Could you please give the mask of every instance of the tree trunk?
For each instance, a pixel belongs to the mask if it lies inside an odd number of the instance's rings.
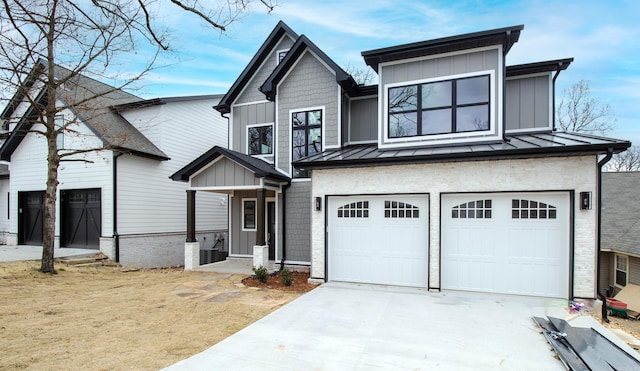
[[[57,143],[55,130],[47,130],[48,163],[46,189],[44,205],[43,236],[43,251],[40,272],[56,274],[54,266],[54,247],[55,237],[56,215],[56,206],[58,179],[58,169],[60,161],[57,148]]]

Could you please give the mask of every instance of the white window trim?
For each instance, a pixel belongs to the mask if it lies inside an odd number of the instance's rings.
[[[256,232],[257,230],[257,198],[242,198],[241,203],[241,231]],[[254,203],[254,227],[253,229],[245,228],[245,202],[248,202],[253,201]]]
[[[497,86],[495,70],[484,70],[461,74],[442,76],[435,78],[405,81],[383,85],[384,95],[381,99],[380,98],[383,112],[379,146],[381,148],[395,148],[409,145],[420,146],[427,144],[436,144],[438,145],[452,143],[472,142],[476,141],[480,138],[487,137],[491,139],[495,139],[501,137],[501,126],[499,120],[500,116],[496,110],[497,106],[496,90]],[[472,77],[484,76],[489,75],[490,94],[489,92],[489,116],[490,126],[488,130],[458,133],[450,133],[433,135],[396,138],[389,138],[388,131],[389,126],[388,107],[388,93],[389,89],[396,87],[462,79]]]
[[[293,135],[292,118],[292,114],[298,112],[304,112],[317,110],[321,110],[322,119],[321,124],[321,152],[325,150],[325,128],[325,121],[326,123],[325,113],[326,111],[325,106],[316,106],[314,107],[309,107],[289,110],[288,121],[288,126],[289,136],[288,147],[289,156],[288,167],[289,171],[288,174],[293,180],[298,179],[311,179],[309,178],[293,178],[293,167],[292,163],[293,159],[292,140]]]
[[[614,283],[616,287],[624,287],[629,284],[629,260],[630,260],[628,255],[616,254],[615,253],[614,260]],[[621,285],[617,283],[617,277],[618,265],[617,263],[618,257],[622,257],[626,259],[626,266],[624,270],[625,274],[625,285]]]
[[[291,49],[289,48],[285,49],[282,49],[276,50],[275,57],[276,66],[279,65],[280,61],[280,57],[279,59],[280,54],[284,52],[286,53]]]
[[[272,162],[267,160],[267,158],[274,156],[275,140],[275,126],[273,122],[268,123],[264,123],[247,125],[245,130],[245,134],[246,142],[245,144],[246,148],[245,153],[254,157],[262,159],[268,162]],[[271,148],[272,152],[269,154],[253,154],[253,155],[249,153],[249,129],[257,127],[263,127],[266,126],[272,126],[272,139]]]

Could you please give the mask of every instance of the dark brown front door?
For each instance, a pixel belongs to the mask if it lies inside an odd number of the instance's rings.
[[[44,203],[45,191],[35,191],[33,192],[18,192],[18,244],[23,245],[42,245],[43,241],[43,229]]]
[[[269,247],[269,260],[275,260],[275,244],[276,230],[275,226],[276,220],[276,213],[275,202],[267,202],[267,243]]]
[[[61,247],[95,249],[99,249],[99,240],[101,233],[101,189],[82,189],[80,190],[65,190],[61,191],[61,219],[60,223],[61,227]]]

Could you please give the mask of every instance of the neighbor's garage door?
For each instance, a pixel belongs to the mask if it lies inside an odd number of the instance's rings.
[[[516,194],[486,194],[442,195],[441,269],[442,289],[462,290],[568,298],[570,235],[569,193],[520,193]]]
[[[390,195],[388,196],[329,197],[328,205],[328,280],[339,281],[426,287],[428,270],[428,195]]]

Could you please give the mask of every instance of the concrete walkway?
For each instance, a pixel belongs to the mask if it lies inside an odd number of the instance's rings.
[[[0,245],[0,262],[34,260],[41,260],[43,247],[41,246],[34,246],[24,245],[14,246]],[[63,248],[54,248],[54,258],[83,257],[93,255],[99,253],[99,250],[87,249]]]
[[[535,316],[551,316],[568,319],[567,301],[516,296],[453,292],[431,293],[424,290],[382,286],[328,283],[308,293],[201,353],[168,367],[166,370],[303,370],[428,370],[432,369],[459,370],[565,370],[530,317]],[[590,316],[582,315],[570,321],[572,326],[593,327],[600,331],[608,331]]]

